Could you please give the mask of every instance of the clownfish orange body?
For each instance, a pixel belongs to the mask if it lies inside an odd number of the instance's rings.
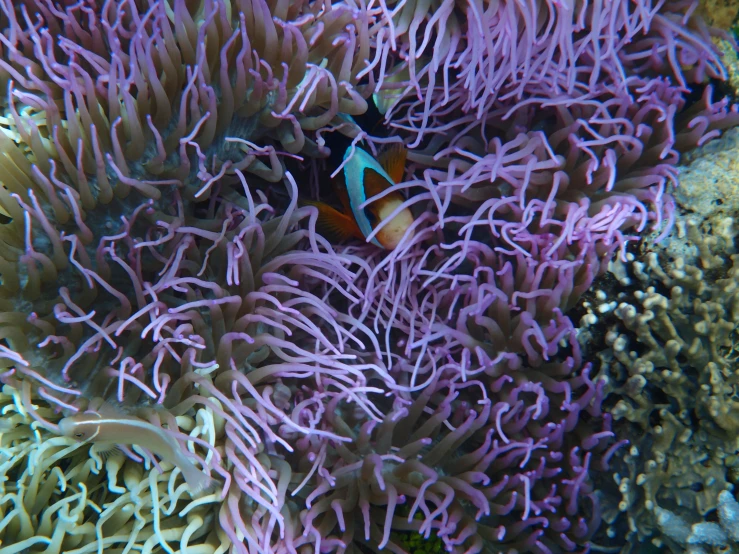
[[[363,149],[355,148],[353,153],[348,148],[344,156],[345,163],[336,181],[336,191],[343,208],[343,212],[322,202],[307,202],[317,208],[319,213],[317,231],[333,242],[341,242],[352,237],[366,242],[367,237],[382,223],[384,224],[370,242],[388,250],[395,249],[414,221],[412,213],[407,207],[392,215],[405,199],[399,191],[392,191],[364,207],[360,208],[367,200],[383,192],[402,180],[406,161],[406,151],[404,147],[393,146],[382,154],[379,161]]]

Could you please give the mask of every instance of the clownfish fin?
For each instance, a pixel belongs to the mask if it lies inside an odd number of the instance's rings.
[[[393,183],[388,181],[387,178],[369,167],[364,170],[364,177],[363,181],[366,198],[369,199],[381,193],[393,185]]]
[[[91,449],[104,460],[118,452],[121,451],[117,444],[109,442],[101,442],[97,443],[93,443]]]
[[[318,209],[318,217],[316,225],[316,231],[333,243],[339,243],[351,238],[363,239],[364,237],[353,218],[326,204],[318,201],[302,200],[302,204],[313,206]]]
[[[395,183],[403,181],[405,170],[407,155],[407,150],[404,144],[398,143],[393,143],[378,155],[378,161],[383,168]]]
[[[348,214],[352,213],[349,197],[344,177],[342,171],[333,181],[334,191],[340,202],[343,209],[343,214]]]

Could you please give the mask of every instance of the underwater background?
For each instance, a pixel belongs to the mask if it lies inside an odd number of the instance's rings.
[[[737,38],[739,2],[728,0],[0,0],[0,554],[42,553],[297,554],[328,553],[739,553],[739,311],[739,66]]]

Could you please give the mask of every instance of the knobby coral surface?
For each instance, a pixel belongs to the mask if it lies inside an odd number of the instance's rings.
[[[739,464],[736,436],[739,413],[736,399],[737,291],[736,223],[733,217],[732,164],[736,138],[736,131],[696,153],[694,162],[682,170],[682,187],[675,192],[678,214],[677,233],[657,247],[645,240],[641,251],[625,265],[618,264],[613,268],[619,277],[618,288],[603,289],[588,304],[589,313],[584,317],[581,338],[593,353],[604,343],[608,347],[599,354],[603,376],[608,380],[606,401],[620,436],[632,438],[633,446],[617,457],[615,480],[618,490],[618,502],[611,502],[604,514],[614,538],[628,530],[631,547],[651,541],[674,552],[701,551],[700,533],[713,529],[713,524],[697,528],[695,539],[687,540],[691,525],[685,525],[683,535],[674,535],[682,520],[694,524],[715,513],[719,496],[733,489],[737,481]],[[727,539],[718,537],[715,547],[728,544]]]
[[[737,551],[737,544],[739,540],[739,504],[731,492],[724,490],[719,494],[717,508],[718,522],[710,521],[700,521],[690,525],[682,518],[667,510],[659,508],[655,509],[657,516],[657,522],[661,530],[671,543],[679,548],[684,546],[686,554],[706,554],[710,552],[732,554]]]
[[[615,253],[647,230],[666,235],[674,212],[666,187],[675,181],[680,153],[711,139],[738,120],[737,111],[706,85],[699,100],[687,103],[685,86],[726,77],[709,34],[689,2],[534,3],[378,2],[151,0],[10,3],[2,7],[0,82],[7,92],[0,122],[0,205],[8,216],[0,231],[0,326],[7,411],[13,412],[0,444],[10,459],[3,497],[24,507],[8,513],[0,538],[16,549],[45,547],[65,552],[138,549],[210,552],[398,552],[422,536],[452,552],[510,551],[529,552],[588,551],[602,514],[591,474],[605,470],[624,442],[613,435],[611,416],[601,411],[605,383],[583,359],[572,323],[566,315]],[[405,182],[398,185],[416,216],[412,230],[391,254],[368,245],[332,245],[315,232],[316,209],[299,204],[299,196],[315,192],[329,135],[338,132],[375,146],[404,140],[411,149]],[[134,444],[102,461],[94,447],[49,438],[61,416],[99,408],[102,402],[168,432],[215,483],[200,499],[190,500],[178,469]],[[391,137],[371,137],[348,116],[364,113],[373,93]],[[51,474],[35,501],[33,480]]]

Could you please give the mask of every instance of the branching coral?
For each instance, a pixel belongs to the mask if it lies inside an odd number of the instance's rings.
[[[660,529],[673,546],[684,547],[687,554],[705,554],[709,552],[734,554],[737,550],[739,539],[739,504],[730,491],[724,490],[718,496],[717,510],[718,516],[718,522],[707,521],[697,522],[690,525],[680,517],[668,510],[656,508],[657,520]]]
[[[638,454],[627,459],[629,468],[620,477],[624,499],[620,507],[624,511],[652,510],[661,505],[672,509],[676,506],[703,515],[714,509],[718,493],[735,480],[738,463],[735,437],[737,426],[736,380],[731,353],[735,339],[737,318],[735,313],[736,261],[725,278],[706,282],[703,272],[694,266],[684,266],[679,258],[670,269],[661,266],[655,253],[641,275],[656,275],[666,288],[664,296],[651,287],[642,292],[637,291],[633,304],[624,297],[614,312],[625,328],[614,326],[605,337],[611,349],[602,358],[614,391],[621,398],[612,409],[613,417],[634,422],[649,439],[637,442]],[[637,517],[634,531],[647,536],[653,529],[649,517]]]
[[[579,338],[594,353],[601,345],[608,347],[599,354],[609,397],[606,402],[616,421],[614,427],[621,436],[632,437],[634,445],[615,465],[620,502],[611,504],[603,513],[614,539],[628,530],[629,542],[640,544],[651,539],[655,544],[667,543],[677,553],[687,546],[687,534],[677,543],[668,531],[670,515],[694,522],[714,512],[719,493],[736,483],[739,464],[736,436],[738,417],[736,397],[735,348],[737,337],[737,259],[733,252],[736,229],[730,213],[733,197],[715,185],[716,171],[731,172],[721,159],[731,159],[736,137],[734,132],[704,150],[701,157],[683,171],[682,188],[675,191],[679,221],[676,234],[659,246],[644,241],[641,252],[625,265],[618,263],[613,268],[619,279],[619,290],[605,288],[589,299]],[[706,171],[706,160],[717,162]]]

